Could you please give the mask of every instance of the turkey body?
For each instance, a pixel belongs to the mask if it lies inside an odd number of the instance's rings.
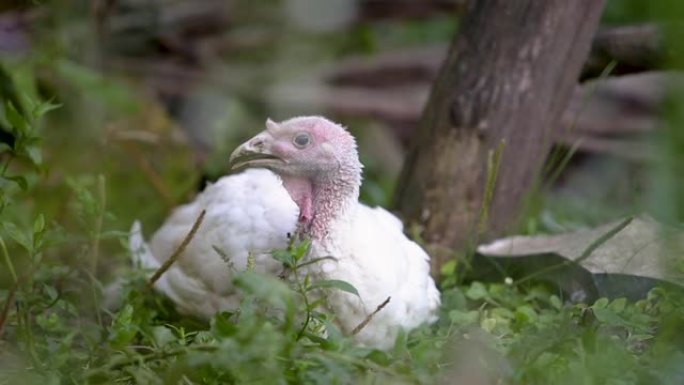
[[[177,207],[146,245],[143,239],[140,227],[137,221],[131,233],[130,244],[134,262],[147,269],[157,269],[179,246],[202,211],[206,210],[204,219],[196,234],[178,259],[155,283],[155,288],[173,300],[180,312],[209,319],[218,311],[236,309],[240,299],[232,284],[232,274],[236,271],[246,271],[250,255],[254,260],[254,268],[257,272],[276,274],[283,270],[282,265],[271,257],[271,251],[287,248],[288,236],[295,233],[299,209],[283,187],[279,177],[270,171],[263,169],[249,169],[241,173],[224,177],[209,185],[193,202]]]
[[[335,177],[318,179],[314,187],[297,179],[288,186],[279,174],[264,168],[250,168],[240,173],[227,176],[210,185],[192,202],[177,208],[146,244],[139,223],[134,224],[129,241],[134,261],[144,268],[156,269],[175,252],[202,211],[206,211],[203,222],[179,258],[155,283],[155,288],[173,300],[180,312],[209,319],[218,311],[237,309],[240,299],[232,281],[233,273],[247,270],[249,264],[255,271],[280,276],[284,273],[283,265],[271,257],[272,251],[286,248],[292,235],[303,229],[303,233],[313,239],[307,258],[331,257],[308,265],[305,272],[313,282],[332,279],[346,281],[358,291],[358,296],[344,291],[332,289],[325,292],[327,307],[342,332],[353,336],[361,344],[382,349],[391,347],[400,328],[408,331],[424,323],[434,322],[440,302],[440,295],[429,273],[429,257],[423,249],[404,235],[402,222],[393,215],[380,207],[372,208],[358,202],[358,188],[360,184],[360,167],[353,140],[344,129],[322,118],[296,118],[283,124],[297,134],[313,125],[311,132],[323,131],[315,139],[321,142],[323,165],[332,163]],[[332,154],[340,147],[327,146],[324,135],[345,140],[349,161]],[[258,136],[249,143],[258,147],[273,138]],[[378,309],[381,304],[385,304],[359,332],[353,330]],[[289,131],[275,127],[267,135],[290,135]],[[291,161],[276,164],[292,168],[297,166]],[[253,150],[248,147],[235,150],[239,155]],[[298,166],[309,173],[309,166]],[[270,154],[266,161],[275,162]]]

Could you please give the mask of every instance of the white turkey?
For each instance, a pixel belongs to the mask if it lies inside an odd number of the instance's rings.
[[[209,318],[218,311],[235,309],[240,302],[230,275],[246,269],[251,255],[255,270],[276,275],[283,271],[283,265],[271,257],[270,251],[287,247],[289,235],[301,232],[312,240],[308,258],[330,256],[334,258],[310,265],[309,273],[312,280],[334,279],[348,282],[357,289],[359,297],[340,290],[332,290],[328,297],[328,305],[342,331],[348,335],[389,297],[390,301],[354,337],[360,344],[381,348],[391,347],[400,328],[408,331],[424,323],[434,322],[441,297],[429,273],[429,257],[423,249],[404,235],[401,221],[381,207],[371,208],[358,202],[362,168],[353,136],[341,126],[321,117],[298,117],[279,123],[267,120],[266,129],[236,149],[230,159],[232,168],[246,168],[244,172],[224,177],[210,185],[192,202],[176,209],[146,245],[139,224],[134,224],[130,241],[134,259],[144,268],[156,269],[173,253],[185,237],[202,210],[206,210],[204,221],[182,255],[154,286],[174,301],[181,312]]]

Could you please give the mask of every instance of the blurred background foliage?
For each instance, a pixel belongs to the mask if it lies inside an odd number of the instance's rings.
[[[438,382],[439,370],[466,383],[481,383],[453,362],[469,362],[467,348],[493,368],[482,368],[484,381],[505,377],[513,383],[609,383],[613,384],[682,383],[682,299],[659,289],[638,303],[569,304],[548,286],[469,282],[446,269],[444,311],[437,329],[419,331],[388,353],[371,352],[334,341],[326,348],[291,343],[292,330],[273,331],[272,322],[253,312],[238,321],[239,331],[219,315],[210,327],[178,316],[164,299],[129,289],[123,310],[109,313],[104,303],[105,284],[130,274],[125,240],[132,221],[140,219],[149,235],[172,209],[224,173],[229,153],[236,145],[263,128],[265,118],[284,119],[297,114],[323,114],[346,124],[359,139],[362,159],[366,166],[362,200],[387,206],[415,123],[444,49],[457,29],[463,1],[293,0],[160,0],[34,1],[12,0],[0,3],[0,252],[3,256],[0,271],[0,383],[140,382],[229,383],[249,380],[267,382],[287,372],[280,382],[389,382],[397,376],[408,382]],[[667,88],[666,102],[653,112],[659,128],[645,137],[657,150],[645,161],[580,148],[552,184],[546,185],[534,199],[524,233],[558,232],[587,227],[624,215],[645,211],[680,227],[684,214],[684,96],[677,82]],[[657,21],[667,24],[665,42],[669,54],[656,70],[681,70],[684,65],[681,19],[684,7],[675,0],[654,3],[635,0],[609,0],[603,17],[604,27]],[[267,362],[269,376],[249,377],[274,351],[298,365],[296,370],[276,360]],[[443,346],[452,364],[437,364]],[[236,348],[251,358],[238,366]],[[562,143],[559,152],[574,149]],[[187,360],[173,360],[189,351]],[[273,343],[274,350],[258,350]],[[168,377],[154,376],[168,370]]]

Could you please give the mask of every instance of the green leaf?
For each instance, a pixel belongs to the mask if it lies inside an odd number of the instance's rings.
[[[469,299],[474,300],[480,300],[488,297],[489,294],[484,284],[477,282],[473,282],[465,294]]]
[[[16,242],[25,249],[30,252],[32,249],[32,242],[27,234],[22,231],[13,223],[7,222],[8,223],[3,223],[3,227],[5,232]]]
[[[453,259],[444,264],[441,269],[441,271],[442,275],[449,276],[453,275],[456,269],[457,265],[457,260]]]
[[[61,104],[54,104],[49,101],[44,101],[46,102],[41,102],[36,105],[33,109],[32,114],[34,119],[40,118],[40,117],[53,110],[57,109],[61,107]]]
[[[39,214],[35,221],[34,220],[33,229],[34,234],[42,233],[45,227],[45,222],[43,214]]]
[[[211,330],[213,334],[219,337],[229,337],[234,336],[237,332],[237,327],[233,319],[234,317],[234,313],[226,312],[221,312],[211,319]]]
[[[44,236],[45,224],[44,219],[41,213],[36,219],[33,224],[32,249],[32,253],[36,254],[42,251],[44,244]]]
[[[134,310],[130,303],[126,305],[115,317],[112,321],[111,328],[111,333],[109,337],[109,341],[114,348],[121,348],[129,344],[137,334],[137,327],[133,322]]]
[[[26,191],[28,188],[28,183],[27,179],[23,176],[18,175],[16,176],[5,176],[4,178],[11,181],[15,183],[19,186],[22,191]]]
[[[295,260],[291,252],[287,250],[276,250],[272,252],[272,257],[276,260],[282,263],[288,267],[291,268],[296,265],[295,264]]]
[[[20,114],[12,103],[6,101],[5,105],[5,109],[7,121],[12,125],[14,132],[26,135],[26,134],[30,133],[30,127],[24,117]]]
[[[38,166],[42,164],[42,151],[40,147],[33,145],[31,146],[27,146],[25,149],[27,156],[32,163],[36,166]]]
[[[633,334],[629,336],[629,339],[633,341],[645,341],[650,340],[656,338],[652,335],[648,334]]]
[[[451,310],[448,314],[450,320],[455,324],[461,326],[470,325],[476,323],[479,317],[479,312],[475,310],[467,311],[455,310]]]
[[[524,305],[518,307],[515,311],[515,315],[516,321],[520,322],[524,324],[529,323],[537,319],[538,315],[536,311],[532,307],[528,305]]]
[[[7,100],[7,103],[11,103],[15,106],[18,113],[24,116],[26,116],[21,100],[14,81],[7,70],[2,66],[0,66],[0,98]]]
[[[165,326],[154,326],[151,331],[152,333],[152,339],[158,347],[163,347],[172,343],[177,340],[177,339],[173,332],[169,327]]]
[[[356,288],[352,285],[346,281],[340,280],[330,279],[332,280],[323,280],[314,282],[309,288],[309,290],[318,289],[328,289],[328,288],[340,290],[357,296],[360,296]]]
[[[54,301],[58,298],[58,293],[56,289],[52,286],[45,284],[47,285],[43,285],[43,289],[45,293],[50,301]]]
[[[393,357],[391,357],[385,352],[380,350],[374,349],[367,354],[366,359],[376,363],[382,366],[390,366],[393,361]]]
[[[343,342],[344,336],[335,324],[327,320],[324,323],[328,342],[333,344],[337,346]]]
[[[627,299],[623,297],[614,300],[608,305],[608,309],[609,309],[617,313],[618,313],[622,312],[625,308],[627,303]]]
[[[295,262],[297,262],[304,258],[307,255],[311,245],[311,241],[308,239],[306,239],[295,245],[294,246],[292,250],[292,256]]]
[[[514,313],[510,310],[506,308],[501,307],[498,307],[491,309],[490,313],[493,318],[497,318],[507,320],[513,319],[514,317]]]
[[[559,297],[555,295],[551,295],[549,299],[551,305],[556,309],[560,310],[562,307],[562,303]]]
[[[604,308],[608,305],[609,301],[608,299],[604,297],[605,298],[600,298],[591,306],[594,310],[596,309],[600,309]]]
[[[617,314],[609,308],[596,308],[593,310],[595,318],[601,322],[611,326],[622,326],[626,325],[625,321]]]

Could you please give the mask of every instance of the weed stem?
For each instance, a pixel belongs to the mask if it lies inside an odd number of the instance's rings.
[[[168,270],[171,266],[180,256],[191,241],[199,228],[206,214],[206,210],[202,210],[202,211],[194,223],[191,229],[178,247],[174,252],[151,277],[148,282],[148,288],[152,288],[157,280],[161,277],[162,274]]]
[[[10,257],[5,243],[3,238],[1,236],[0,239],[0,249],[2,250],[3,256],[7,265],[14,282],[16,284],[18,281],[17,275]]]

